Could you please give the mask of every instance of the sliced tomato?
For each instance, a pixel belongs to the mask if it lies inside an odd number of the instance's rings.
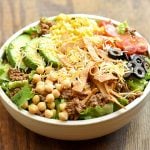
[[[105,33],[105,35],[110,36],[114,36],[112,37],[117,36],[118,36],[118,34],[116,28],[112,23],[110,19],[109,21],[101,21],[97,24],[101,27],[104,27]]]
[[[115,26],[110,24],[108,24],[104,26],[105,30],[107,36],[114,36],[112,37],[118,36],[118,34]]]
[[[104,26],[108,24],[112,24],[110,19],[109,21],[100,20],[98,23],[98,24],[100,27]]]
[[[148,46],[147,42],[144,38],[135,36],[134,37],[129,35],[123,35],[121,36],[120,37],[120,41],[116,41],[116,43],[115,43],[117,47],[122,49],[124,51],[129,55],[131,55],[137,53],[141,54],[146,52],[148,50]]]

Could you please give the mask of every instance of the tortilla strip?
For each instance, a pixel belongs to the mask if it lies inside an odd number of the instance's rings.
[[[82,39],[84,40],[85,45],[86,45],[89,52],[89,53],[94,61],[96,61],[96,62],[101,60],[97,54],[93,46],[92,45],[91,41],[87,38]]]
[[[93,66],[95,67],[91,68],[90,73],[93,77],[94,79],[100,81],[100,82],[104,82],[110,80],[114,80],[119,79],[117,77],[112,74],[109,73],[105,74],[100,74],[100,72],[98,68],[99,67]]]
[[[94,80],[93,78],[94,85],[95,84],[99,90],[103,95],[107,96],[108,94],[105,88],[104,83],[97,81],[99,80]]]
[[[87,102],[91,97],[93,95],[97,93],[98,91],[97,87],[96,89],[95,87],[91,92],[86,98],[82,100],[82,104],[88,103]]]
[[[88,77],[89,71],[92,65],[93,67],[94,63],[94,62],[91,61],[85,68],[85,69],[81,71],[79,76],[79,80],[77,80],[73,82],[73,86],[72,90],[76,91],[77,92],[82,92],[84,87],[86,84]]]

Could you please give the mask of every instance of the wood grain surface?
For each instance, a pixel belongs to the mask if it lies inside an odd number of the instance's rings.
[[[14,33],[26,25],[37,20],[42,16],[51,16],[56,15],[60,13],[77,13],[94,14],[103,16],[115,19],[121,21],[127,20],[132,27],[134,27],[150,41],[150,23],[149,19],[150,15],[150,0],[106,0],[42,0],[0,0],[0,46]],[[148,101],[141,112],[139,113],[133,121],[121,129],[109,135],[99,138],[91,140],[85,141],[79,141],[75,142],[56,140],[44,137],[36,134],[32,132],[25,128],[13,119],[7,112],[0,102],[0,150],[78,150],[82,149],[91,150],[150,150],[150,101]]]

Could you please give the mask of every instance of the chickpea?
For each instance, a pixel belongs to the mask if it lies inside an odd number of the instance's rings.
[[[28,101],[27,101],[21,106],[23,109],[27,109],[28,107]]]
[[[54,115],[53,111],[51,110],[46,109],[44,113],[45,117],[48,118],[52,118]]]
[[[58,115],[60,120],[64,121],[68,120],[68,113],[65,111],[61,112],[60,111]]]
[[[53,116],[57,115],[56,114],[56,109],[52,109],[51,111],[53,111]]]
[[[60,96],[60,92],[56,89],[55,88],[52,92],[52,93],[56,99],[57,98]]]
[[[39,112],[39,110],[37,106],[38,105],[32,104],[30,105],[29,105],[28,109],[30,113],[35,114]]]
[[[55,102],[50,102],[52,103],[47,103],[47,107],[50,109],[54,109],[55,107]]]
[[[59,106],[60,111],[64,111],[67,105],[65,102],[63,104],[62,102]]]
[[[47,66],[46,68],[45,66],[45,73],[48,74],[51,72],[52,68],[51,66]]]
[[[44,82],[43,81],[39,81],[38,83],[37,81],[37,85],[44,85]]]
[[[41,76],[37,74],[34,74],[32,80],[33,83],[37,83],[37,82],[41,81]]]
[[[49,83],[51,84],[45,84],[45,91],[50,93],[51,91],[52,93],[53,88],[53,84]]]
[[[53,82],[47,79],[45,80],[45,84],[52,84],[53,86]]]
[[[39,95],[35,95],[32,99],[32,101],[34,104],[38,104],[40,100],[40,99]]]
[[[54,98],[55,99],[53,94],[49,94],[46,96],[46,100],[44,100],[48,103],[50,103],[54,102]]]
[[[54,72],[50,72],[50,73],[47,77],[48,80],[53,81],[53,82],[57,80],[58,78],[57,74]]]
[[[44,102],[39,102],[37,106],[39,110],[40,112],[41,110],[41,112],[46,110],[46,103]]]
[[[36,72],[39,74],[43,74],[44,72],[44,66],[39,66],[36,68]]]
[[[38,92],[40,94],[44,94],[45,92],[45,86],[43,85],[37,85],[35,89],[37,93]]]
[[[61,91],[62,89],[62,85],[58,83],[56,83],[55,86],[58,91]]]
[[[62,87],[65,89],[71,88],[71,82],[69,78],[68,78],[63,81],[62,82]]]

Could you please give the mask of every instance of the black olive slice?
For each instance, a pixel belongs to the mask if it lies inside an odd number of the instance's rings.
[[[135,55],[131,55],[130,58],[132,63],[136,66],[142,66],[143,62],[144,62],[144,58],[140,55],[133,54]]]
[[[150,66],[148,62],[144,61],[143,64],[143,66],[146,72],[150,67]]]
[[[133,72],[133,74],[139,78],[144,78],[145,77],[145,73],[146,73],[144,68],[139,66],[135,66],[137,67],[134,67]]]
[[[112,48],[108,49],[108,55],[110,58],[117,59],[123,59],[124,58],[124,54],[122,50],[121,52],[121,49],[117,48]]]

